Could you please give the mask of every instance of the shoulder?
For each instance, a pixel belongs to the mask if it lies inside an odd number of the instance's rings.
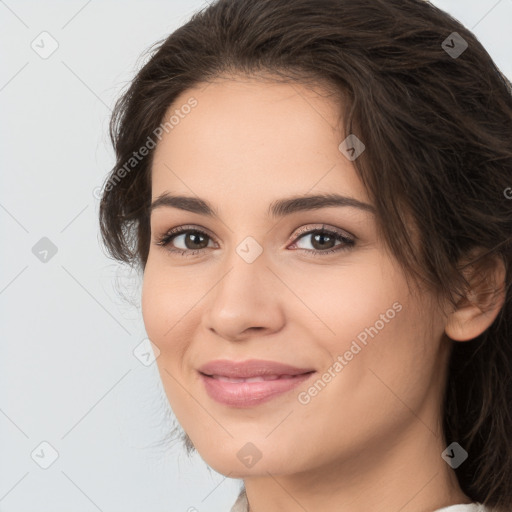
[[[230,512],[248,512],[248,503],[246,495],[245,488],[243,488],[240,493],[236,501],[233,506],[230,510]]]
[[[454,505],[440,509],[433,512],[492,512],[494,510],[479,503],[473,503],[471,504],[464,504]],[[236,501],[233,506],[230,510],[230,512],[248,512],[248,503],[245,491],[245,489],[242,489]]]
[[[480,503],[473,503],[469,504],[464,504],[454,505],[437,510],[433,512],[494,512],[492,508],[487,507]]]

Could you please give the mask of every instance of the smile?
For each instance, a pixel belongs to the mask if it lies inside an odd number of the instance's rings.
[[[271,361],[252,360],[243,362],[237,362],[226,360],[219,360],[207,364],[199,369],[199,374],[209,397],[219,403],[233,407],[245,408],[255,406],[268,401],[291,390],[311,377],[315,370],[304,368],[299,368]]]

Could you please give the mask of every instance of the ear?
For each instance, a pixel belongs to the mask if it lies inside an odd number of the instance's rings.
[[[445,330],[446,335],[454,341],[466,341],[474,339],[485,331],[493,322],[503,306],[505,299],[506,268],[502,258],[496,256],[491,258],[487,258],[485,264],[472,264],[465,268],[463,272],[470,285],[465,294],[459,301],[455,309],[448,315]]]

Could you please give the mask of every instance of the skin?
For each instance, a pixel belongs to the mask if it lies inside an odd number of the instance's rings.
[[[169,402],[179,422],[206,463],[222,474],[244,479],[252,512],[307,511],[367,512],[372,511],[430,512],[441,507],[472,501],[460,490],[454,472],[440,456],[448,444],[441,431],[441,400],[446,380],[446,365],[453,340],[471,339],[487,328],[498,314],[501,303],[484,316],[475,306],[441,312],[428,292],[407,286],[405,276],[379,236],[373,213],[350,207],[333,207],[295,213],[277,220],[266,215],[269,205],[275,200],[296,195],[336,192],[372,204],[350,161],[339,151],[338,106],[324,94],[305,86],[270,82],[262,79],[233,77],[185,91],[169,108],[170,113],[194,96],[199,104],[160,140],[155,152],[152,170],[152,200],[164,192],[203,198],[218,211],[219,219],[170,207],[155,208],[151,216],[152,241],[143,280],[142,309],[147,334],[160,351],[157,364]],[[261,405],[242,409],[219,404],[208,396],[196,368],[213,359],[268,359],[317,370],[315,382],[366,328],[370,327],[397,302],[402,308],[307,405],[298,402],[298,393],[308,389],[312,381]],[[322,225],[356,237],[356,245],[335,253],[314,256],[313,235],[296,235],[299,228],[319,229]],[[207,248],[189,257],[170,252],[169,248],[187,249],[185,236],[178,234],[166,248],[156,243],[169,229],[185,225],[208,232]],[[235,252],[238,245],[251,235],[264,251],[250,264]],[[261,454],[261,459],[248,469],[236,455],[250,441]]]

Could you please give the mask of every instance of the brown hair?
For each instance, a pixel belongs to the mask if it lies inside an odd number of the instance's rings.
[[[451,16],[424,0],[219,0],[193,15],[191,19],[151,50],[151,56],[114,107],[110,130],[117,161],[105,184],[100,206],[100,227],[104,243],[113,258],[144,268],[149,250],[152,152],[133,163],[133,153],[153,140],[168,108],[181,92],[226,74],[255,75],[267,73],[282,81],[329,84],[345,100],[344,135],[356,133],[367,148],[353,163],[376,208],[379,230],[406,275],[416,275],[443,297],[448,297],[454,306],[468,285],[461,263],[476,248],[483,249],[478,258],[469,261],[470,268],[491,265],[493,256],[502,258],[506,269],[505,303],[491,327],[472,341],[453,344],[444,403],[444,435],[448,444],[456,440],[470,455],[456,471],[462,490],[471,498],[505,512],[512,508],[512,242],[512,86],[473,34]],[[414,245],[406,218],[412,218],[420,242]],[[464,47],[464,40],[468,46],[459,56],[453,51]]]

